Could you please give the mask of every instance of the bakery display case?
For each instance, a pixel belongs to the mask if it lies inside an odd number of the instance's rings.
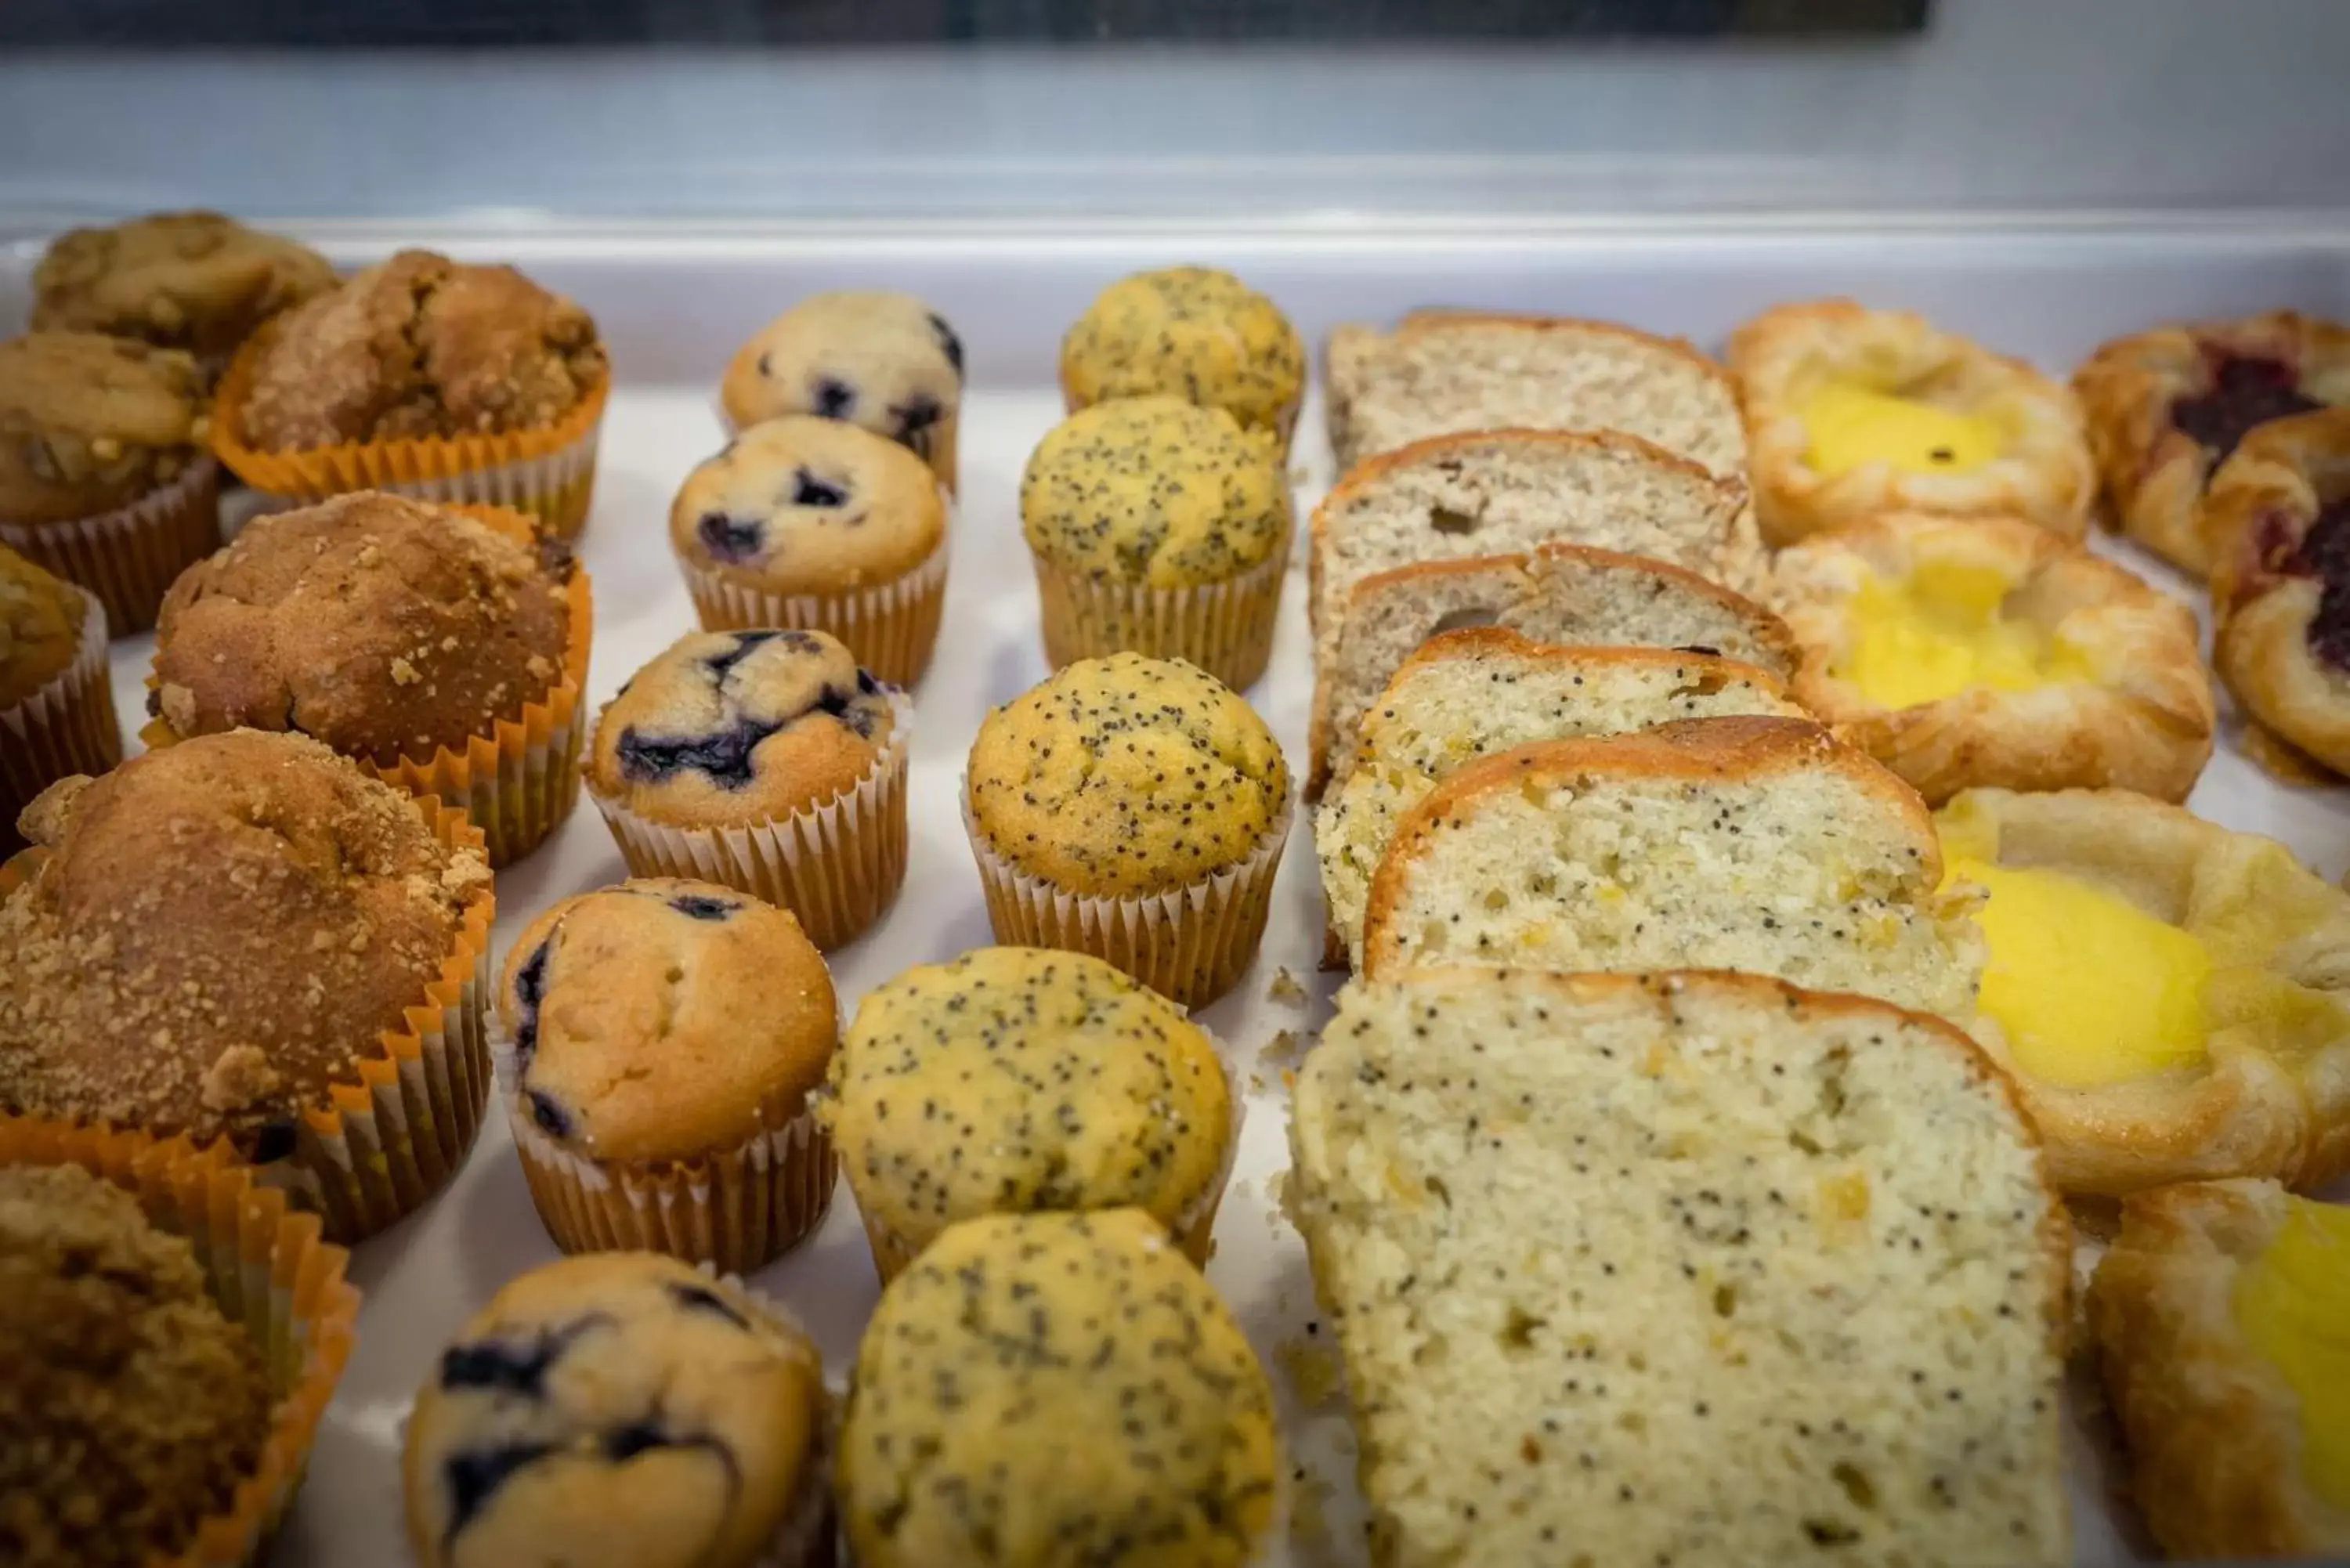
[[[1058,1563],[2121,1563],[2350,1552],[2339,1331],[2350,1122],[2350,679],[2343,648],[2350,105],[2334,82],[2350,17],[2323,0],[2000,7],[1975,0],[1436,5],[324,6],[303,17],[112,0],[0,11],[0,1166],[85,1165],[182,1236],[295,1409],[175,1538],[17,1504],[0,1466],[0,1558],[278,1564]],[[265,761],[390,822],[411,877],[321,872],[313,794],[256,782]],[[200,960],[203,982],[283,1034],[112,1005]],[[50,1223],[0,1192],[0,1236]],[[1135,1207],[1095,1222],[980,1215]]]

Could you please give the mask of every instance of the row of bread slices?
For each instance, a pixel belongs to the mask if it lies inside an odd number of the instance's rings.
[[[2350,949],[2350,904],[2277,846],[2130,793],[1966,795],[1934,823],[1904,784],[1810,723],[1777,675],[1825,666],[1823,642],[1665,566],[1558,543],[1605,521],[1603,541],[1729,576],[1742,559],[1731,494],[1710,528],[1653,504],[1583,507],[1612,439],[1505,433],[1432,439],[1354,470],[1316,518],[1317,772],[1329,789],[1317,826],[1333,940],[1360,973],[1300,1084],[1293,1196],[1353,1379],[1364,1483],[1388,1562],[1440,1561],[1471,1543],[1538,1560],[1567,1541],[1604,1560],[1758,1557],[1894,1539],[1929,1560],[2059,1560],[2065,1532],[2054,1387],[2067,1268],[2064,1211],[2049,1192],[2116,1195],[2205,1177],[2272,1177],[2305,1189],[2341,1170],[2350,1116],[2336,1085],[2350,1048],[2339,961]],[[2260,1182],[2164,1189],[2143,1199],[2096,1318],[2157,1530],[2178,1552],[2306,1549],[2339,1539],[2307,1275],[2350,1286],[2350,1271],[2304,1242],[2334,1215]],[[1353,451],[1372,369],[1419,356],[1408,385],[1451,389],[1378,409],[1398,421],[1540,400],[1609,379],[1576,337],[1620,359],[1637,339],[1565,323],[1533,389],[1523,364],[1398,346],[1536,330],[1454,317],[1332,345],[1335,435]],[[1789,553],[1846,586],[2053,557],[2076,597],[2126,598],[2200,682],[2191,618],[2126,575],[2020,523],[1884,519]],[[2188,1395],[2213,1353],[2259,1386],[2261,1467],[2210,1467],[2193,1488],[2169,1486],[2223,1414]],[[1910,773],[1939,799],[1981,776],[1981,734]],[[2210,746],[2209,688],[2190,725],[2159,794],[2183,795]],[[1911,1014],[1738,981],[1666,974],[1736,969],[1901,1003]],[[1646,417],[1674,400],[1620,373],[1583,408]],[[2238,1272],[2269,1309],[2265,1334],[2224,1305]],[[1527,971],[1649,973],[1649,981],[1551,979]],[[1501,558],[1457,557],[1494,521]],[[1461,612],[1513,630],[1429,632]],[[1952,1030],[1930,1014],[1974,1027],[1999,1072]]]

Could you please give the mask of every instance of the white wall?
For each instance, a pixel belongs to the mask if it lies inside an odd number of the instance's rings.
[[[2343,0],[1941,0],[1929,35],[1903,42],[1274,50],[1144,48],[920,50],[775,54],[660,51],[360,56],[21,56],[0,60],[0,212],[99,212],[201,201],[259,216],[492,214],[802,216],[914,213],[1318,214],[1812,207],[2350,205],[2350,4]]]

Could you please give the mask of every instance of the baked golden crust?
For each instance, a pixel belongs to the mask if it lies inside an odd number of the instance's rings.
[[[2115,563],[2021,519],[1995,516],[1964,519],[1898,513],[1872,517],[1789,547],[1777,559],[1778,608],[1803,650],[1793,685],[1796,698],[1844,738],[1897,772],[1936,805],[1966,787],[1991,786],[2029,790],[2119,787],[2177,802],[2189,794],[2212,753],[2217,711],[2193,612]],[[2022,620],[2089,662],[2091,679],[2069,679],[2020,692],[1975,687],[1939,701],[1899,709],[1882,708],[1837,671],[1853,643],[1853,597],[1870,577],[1900,580],[1926,566],[1958,566],[2000,572],[2010,584],[2001,616]]]
[[[2268,1176],[2299,1189],[2315,1187],[2350,1170],[2350,898],[2304,868],[2281,843],[2208,823],[2178,806],[2119,790],[2024,794],[1990,788],[1964,794],[1937,815],[1946,855],[1966,854],[2001,867],[2042,868],[2089,882],[2168,924],[2223,941],[2222,963],[2300,988],[2300,1015],[2291,1033],[2247,1019],[2213,1029],[2203,1062],[2141,1078],[2093,1086],[2058,1086],[2018,1067],[1997,1021],[1979,1012],[1973,1027],[1987,1052],[2009,1073],[2047,1146],[2053,1177],[2067,1193],[2119,1197],[2172,1182]],[[2244,929],[2254,919],[2279,934],[2270,940]]]
[[[2213,476],[2203,507],[2206,541],[2211,545],[2216,668],[2238,700],[2260,722],[2336,772],[2350,772],[2350,407],[2275,421],[2250,433]]]
[[[1939,330],[1914,312],[1870,309],[1847,298],[1778,306],[1742,325],[1730,338],[1728,358],[1740,383],[1756,505],[1765,540],[1776,547],[1888,509],[1960,516],[2013,515],[2070,540],[2084,536],[2095,483],[2078,404],[2071,391],[2019,359],[1996,355],[1964,337]],[[1830,382],[1851,382],[1995,421],[2002,427],[2000,454],[1963,472],[1906,474],[1872,462],[1827,476],[1811,465],[1812,433],[1802,412],[1807,397]]]
[[[2156,1542],[2172,1558],[2206,1560],[2340,1555],[2350,1551],[2350,1517],[2318,1497],[2303,1475],[2298,1401],[2280,1373],[2248,1345],[2233,1315],[2233,1288],[2243,1267],[2265,1249],[2289,1216],[2287,1195],[2271,1181],[2232,1180],[2159,1189],[2132,1198],[2124,1205],[2121,1227],[2087,1287],[2087,1315],[2107,1393],[2128,1444],[2132,1490]]]
[[[2171,325],[2107,342],[2076,370],[2072,380],[2088,419],[2088,435],[2116,526],[2178,567],[2199,577],[2210,571],[2212,549],[2202,514],[2206,485],[2237,442],[2257,422],[2327,404],[2350,403],[2350,330],[2286,310],[2241,318]],[[2228,368],[2244,363],[2271,367],[2268,385],[2242,385],[2238,408],[2211,410],[2209,421],[2196,416],[2194,400],[2223,392]],[[2179,423],[2181,401],[2189,403],[2189,422],[2218,439],[2209,445]]]

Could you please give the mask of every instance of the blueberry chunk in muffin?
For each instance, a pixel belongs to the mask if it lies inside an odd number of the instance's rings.
[[[727,372],[721,396],[730,418],[741,426],[796,413],[850,422],[910,448],[928,460],[951,484],[953,477],[952,444],[940,441],[939,431],[958,411],[964,369],[962,343],[941,316],[910,295],[844,291],[813,296],[776,318],[743,346]]]

